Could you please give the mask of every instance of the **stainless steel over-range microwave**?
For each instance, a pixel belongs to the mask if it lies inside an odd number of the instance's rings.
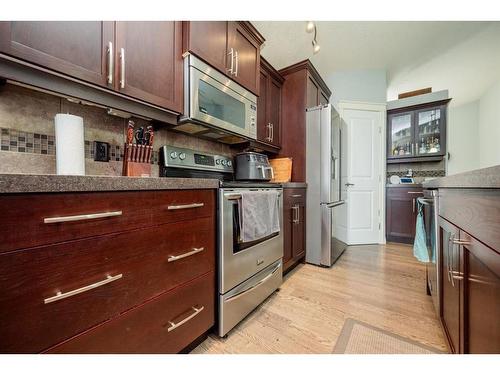
[[[179,124],[174,128],[180,131],[228,143],[237,143],[249,139],[256,139],[257,135],[256,124],[257,111],[256,96],[192,54],[188,54],[184,60],[184,115],[179,120]]]

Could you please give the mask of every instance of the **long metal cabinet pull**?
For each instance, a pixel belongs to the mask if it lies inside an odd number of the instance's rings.
[[[237,299],[249,293],[271,278],[277,271],[280,267],[280,265],[278,265],[271,273],[249,288],[233,296],[224,301],[225,302],[229,302],[233,300]]]
[[[193,318],[197,315],[202,311],[204,310],[204,306],[202,306],[199,308],[192,306],[191,309],[195,311],[190,315],[184,319],[177,323],[170,321],[167,323],[170,325],[167,330],[169,332],[170,332],[181,326]]]
[[[173,256],[173,255],[168,257],[168,262],[171,262],[179,260],[190,256],[198,253],[204,251],[204,247],[199,247],[201,248],[193,248],[193,250],[182,254],[181,255]]]
[[[231,56],[231,64],[229,70],[228,68],[228,72],[232,75],[233,75],[234,65],[234,50],[232,47],[230,51],[228,54],[228,56]]]
[[[411,194],[419,194],[423,195],[423,192],[413,191],[409,191],[406,193]]]
[[[271,138],[270,141],[273,142],[274,140],[274,125],[272,122],[270,125],[271,134]]]
[[[238,69],[239,61],[238,52],[236,49],[235,54],[235,62],[236,60],[235,67],[235,72],[234,74],[236,78],[238,75]]]
[[[450,234],[450,237],[448,238],[447,249],[447,271],[448,281],[451,282],[451,281],[450,272],[451,274],[450,267],[450,242],[453,240],[454,234]]]
[[[125,88],[125,49],[123,48],[121,48],[120,53],[121,66],[121,70],[120,75],[121,73],[120,84],[120,88],[123,89]]]
[[[70,222],[96,219],[110,217],[121,216],[123,211],[113,211],[111,212],[106,212],[89,214],[85,214],[69,216],[54,217],[48,218],[44,218],[44,223],[47,224],[65,222]]]
[[[186,209],[202,207],[204,206],[204,203],[191,203],[193,204],[178,205],[174,205],[168,206],[168,210],[175,210]]]
[[[88,291],[107,284],[122,278],[123,274],[119,274],[114,276],[107,276],[107,278],[101,281],[67,292],[63,293],[59,291],[55,296],[44,299],[44,303],[46,304],[50,303],[76,295],[86,291]]]
[[[108,46],[108,71],[107,82],[109,85],[113,84],[114,66],[114,62],[113,43],[109,41]]]
[[[415,201],[416,201],[414,197],[412,200],[412,208],[414,214],[415,212]]]
[[[290,196],[293,198],[298,198],[303,196],[300,194],[294,194]]]

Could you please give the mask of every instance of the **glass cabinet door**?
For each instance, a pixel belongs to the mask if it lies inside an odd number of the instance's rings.
[[[388,156],[395,158],[416,156],[414,146],[414,133],[412,125],[413,112],[408,112],[391,115],[390,114],[389,121],[390,138],[388,144]]]
[[[444,125],[445,121],[444,117],[445,113],[442,107],[431,108],[415,112],[416,127],[415,134],[416,149],[418,155],[436,155],[443,154],[444,146],[442,142],[444,138],[442,134],[444,131]]]

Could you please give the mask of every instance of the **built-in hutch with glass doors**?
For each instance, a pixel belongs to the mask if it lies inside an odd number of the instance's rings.
[[[388,116],[387,123],[388,128],[387,135],[387,163],[391,163],[433,161],[441,160],[446,154],[446,135],[447,105],[450,99],[447,100],[391,110],[387,112]]]

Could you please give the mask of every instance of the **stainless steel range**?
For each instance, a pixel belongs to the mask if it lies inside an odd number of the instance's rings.
[[[223,337],[246,316],[278,288],[282,283],[283,229],[283,192],[280,184],[253,181],[237,182],[233,181],[233,160],[228,157],[164,145],[161,150],[162,169],[161,176],[178,177],[196,177],[217,178],[221,181],[218,196],[218,281],[218,335]],[[244,242],[240,232],[240,216],[242,194],[247,191],[273,191],[278,193],[279,230],[257,240]]]

